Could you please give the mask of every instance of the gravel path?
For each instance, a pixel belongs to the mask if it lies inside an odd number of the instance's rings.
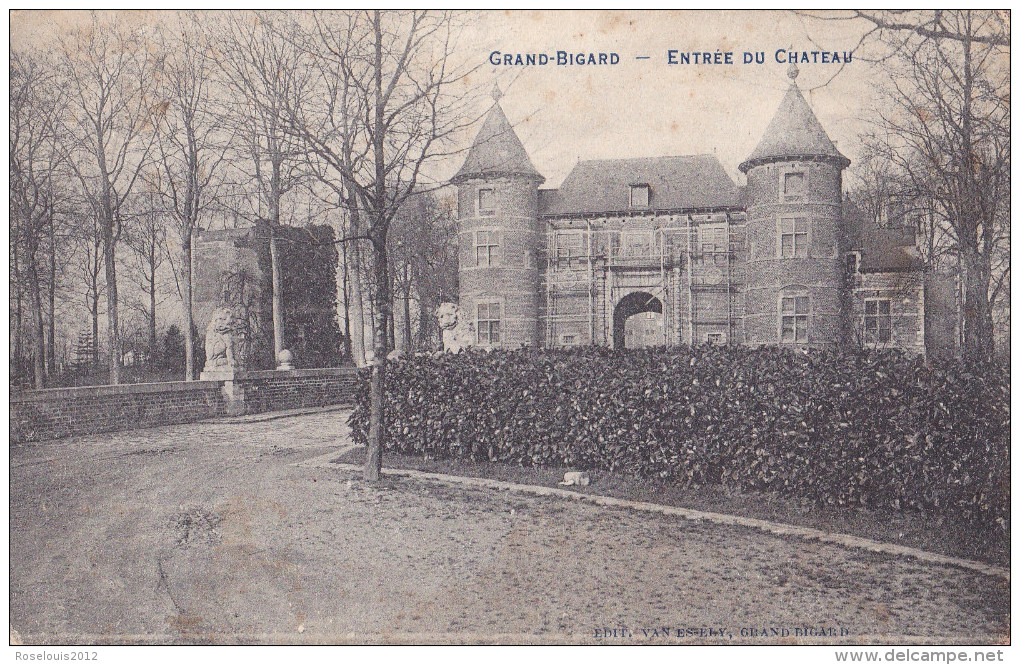
[[[558,499],[450,487],[400,477],[369,486],[348,472],[294,465],[348,445],[343,414],[333,412],[262,422],[187,425],[12,447],[11,454],[11,624],[25,642],[189,642],[578,642],[607,641],[622,642],[876,642],[967,643],[1009,640],[1009,587],[1001,580],[966,571],[727,526],[706,524]]]

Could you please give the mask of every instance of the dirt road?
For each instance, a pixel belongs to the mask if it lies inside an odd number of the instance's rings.
[[[11,626],[26,643],[139,642],[179,643],[522,642],[599,642],[626,642],[878,642],[970,643],[1008,640],[1008,584],[973,573],[731,527],[703,524],[555,499],[456,488],[396,478],[372,487],[349,473],[300,464],[346,445],[345,414],[332,412],[262,422],[195,424],[19,446],[11,450]]]

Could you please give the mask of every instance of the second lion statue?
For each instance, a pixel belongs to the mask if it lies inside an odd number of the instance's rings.
[[[439,305],[436,313],[442,333],[444,351],[451,353],[459,353],[473,346],[475,334],[474,325],[466,318],[458,305],[454,303],[447,302]]]

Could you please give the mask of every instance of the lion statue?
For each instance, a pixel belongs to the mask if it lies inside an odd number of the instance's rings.
[[[235,317],[233,311],[227,307],[220,307],[214,313],[211,320],[206,329],[205,343],[206,361],[204,371],[219,369],[231,369],[236,367],[234,348]]]
[[[442,333],[443,346],[445,351],[451,353],[458,353],[465,350],[473,345],[475,336],[474,325],[463,316],[458,304],[446,302],[439,305],[436,314]]]

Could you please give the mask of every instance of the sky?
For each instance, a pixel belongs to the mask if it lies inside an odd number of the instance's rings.
[[[776,63],[776,49],[846,51],[857,45],[863,26],[855,22],[818,20],[788,12],[491,12],[473,14],[459,41],[465,62],[481,65],[473,76],[486,92],[497,82],[503,90],[502,106],[549,188],[556,187],[578,160],[714,153],[737,182],[743,181],[737,167],[755,148],[788,86],[787,65]],[[797,81],[829,135],[852,161],[857,157],[871,107],[870,80],[875,73],[871,65],[856,57],[833,79],[840,65],[816,63],[801,64]],[[488,60],[494,50],[504,53],[618,53],[618,66],[492,66]],[[668,50],[683,52],[733,52],[733,64],[667,64]],[[765,51],[765,64],[742,64],[743,52]],[[492,100],[485,95],[479,102],[480,115]],[[460,165],[450,164],[450,176]]]
[[[789,84],[787,65],[775,62],[776,49],[846,51],[856,46],[864,26],[858,22],[818,20],[787,11],[491,11],[464,12],[454,58],[465,68],[474,69],[468,81],[478,101],[473,112],[481,119],[492,103],[489,93],[497,83],[504,93],[501,103],[540,172],[546,176],[546,187],[556,187],[578,160],[714,153],[738,184],[743,179],[736,166],[752,152]],[[831,64],[801,64],[798,82],[829,135],[852,161],[856,158],[870,108],[872,66],[857,57],[845,67]],[[34,11],[12,13],[11,46],[53,44],[53,37],[87,17],[84,12]],[[619,64],[596,66],[492,66],[489,57],[493,53],[617,53]],[[667,64],[668,50],[683,52],[733,52],[733,64]],[[478,126],[458,136],[454,147],[462,152],[434,165],[433,177],[440,182],[456,173]],[[744,51],[764,51],[765,64],[741,64]],[[156,19],[157,11],[130,11],[124,15],[141,23]]]

